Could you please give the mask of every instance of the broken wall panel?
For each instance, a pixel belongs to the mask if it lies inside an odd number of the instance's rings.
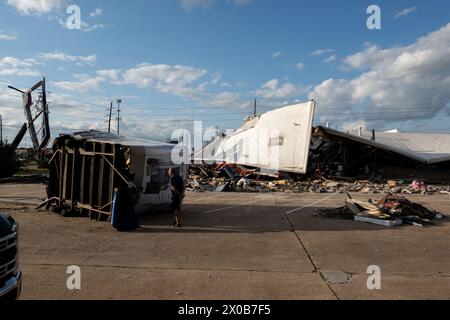
[[[271,170],[305,174],[307,169],[308,157],[315,106],[314,100],[305,103],[292,105],[267,112],[246,122],[242,127],[232,134],[225,136],[219,136],[194,155],[194,161],[199,162],[233,163]]]

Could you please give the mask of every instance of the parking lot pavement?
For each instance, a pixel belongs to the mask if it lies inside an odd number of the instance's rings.
[[[445,220],[438,226],[427,228],[403,226],[390,229],[352,221],[324,219],[313,216],[318,208],[343,206],[344,195],[274,193],[270,194],[208,193],[189,193],[183,209],[185,228],[177,229],[168,226],[171,218],[168,214],[149,214],[140,218],[144,229],[138,232],[118,233],[108,223],[92,221],[86,218],[64,218],[48,212],[13,206],[3,202],[0,195],[0,209],[9,212],[21,223],[21,258],[24,274],[23,299],[30,299],[373,299],[413,299],[450,299],[450,227],[449,220]],[[413,201],[450,214],[450,198],[442,196],[411,197]],[[82,272],[82,291],[69,291],[66,287],[66,268],[70,265],[79,265]],[[366,284],[368,276],[366,268],[375,264],[381,268],[381,290],[368,290]],[[354,195],[365,200],[368,196]],[[40,197],[29,193],[28,197]]]
[[[346,299],[450,299],[450,222],[448,218],[439,225],[427,228],[421,228],[410,226],[402,226],[394,228],[388,228],[345,220],[321,219],[313,216],[318,207],[308,207],[299,212],[291,214],[289,218],[318,270],[345,272],[352,279],[347,283],[331,283],[330,286],[339,298]],[[441,212],[450,214],[450,199],[446,196],[425,196],[409,195],[409,199]],[[373,264],[381,268],[382,290],[367,290],[366,282],[368,277],[367,268]],[[326,207],[337,207],[343,205],[345,195],[337,195],[330,199],[325,200],[319,205]],[[292,207],[303,204],[303,200],[297,202],[288,196],[284,201],[285,196],[281,195],[280,203],[285,203],[286,211],[290,211]],[[377,195],[363,195],[353,194],[352,197],[365,201]]]
[[[45,186],[40,184],[0,184],[0,202],[7,204],[24,204],[32,206],[33,205],[42,202],[46,197]]]

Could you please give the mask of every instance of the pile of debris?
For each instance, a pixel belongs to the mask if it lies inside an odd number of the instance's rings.
[[[356,192],[366,194],[421,194],[425,195],[432,194],[450,195],[450,185],[434,184],[427,184],[423,181],[411,179],[395,180],[390,180],[384,183],[367,180],[357,180],[342,178],[336,181],[327,179],[320,175],[316,174],[312,177],[289,173],[265,171],[257,168],[251,168],[236,164],[222,164],[214,165],[194,165],[190,167],[187,184],[189,191],[204,192],[281,192],[302,193],[306,192],[313,193],[337,193]]]
[[[373,182],[369,180],[358,180],[354,182],[340,183],[341,188],[348,192],[359,192],[365,194],[415,194],[429,195],[434,194],[450,195],[450,185],[446,184],[431,183],[427,185],[423,180],[404,179],[402,180],[389,180],[384,183],[377,182]]]
[[[368,202],[352,199],[351,196],[345,201],[345,206],[334,209],[323,209],[318,211],[318,216],[326,218],[351,219],[357,221],[370,223],[390,227],[403,224],[408,224],[420,227],[434,225],[433,220],[440,220],[444,218],[443,214],[429,209],[417,203],[412,202],[404,197],[400,197],[395,195],[389,194],[377,201],[368,200]]]

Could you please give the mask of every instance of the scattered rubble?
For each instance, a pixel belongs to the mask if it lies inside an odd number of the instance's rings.
[[[260,169],[250,168],[236,164],[219,164],[217,165],[192,165],[189,170],[187,185],[189,191],[204,192],[281,192],[302,193],[306,192],[315,193],[337,193],[356,192],[366,194],[388,194],[407,195],[416,194],[429,195],[433,194],[450,195],[450,184],[436,184],[414,179],[393,180],[389,180],[382,182],[375,182],[369,179],[359,180],[344,178],[329,180],[318,174],[311,176],[307,176],[278,172],[266,172]]]
[[[430,210],[420,204],[412,202],[402,196],[389,194],[377,201],[370,200],[366,202],[354,199],[350,196],[345,202],[345,206],[339,208],[329,209],[323,209],[319,210],[317,215],[324,218],[328,218],[349,219],[361,222],[365,222],[390,227],[404,224],[408,224],[420,227],[434,225],[433,220],[442,220],[445,216],[441,213]]]

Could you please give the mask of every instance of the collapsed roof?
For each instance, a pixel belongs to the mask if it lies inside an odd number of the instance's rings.
[[[219,136],[194,155],[194,161],[219,162],[233,163],[271,170],[306,174],[309,149],[311,138],[313,117],[315,106],[314,100],[305,103],[293,105],[267,112],[248,121],[239,129],[232,134]]]
[[[355,130],[347,132],[343,132],[335,129],[324,127],[318,127],[330,136],[336,136],[375,147],[380,149],[387,150],[426,164],[433,164],[450,161],[450,134],[434,133],[405,133],[397,131],[380,132],[376,132],[361,130]]]

